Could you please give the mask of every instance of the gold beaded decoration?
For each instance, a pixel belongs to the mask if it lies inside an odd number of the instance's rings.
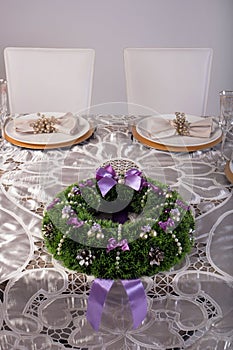
[[[189,130],[190,124],[186,119],[185,113],[177,112],[175,112],[176,117],[173,121],[175,125],[176,130],[179,135],[187,136],[191,135],[190,134]]]
[[[56,124],[56,119],[54,116],[50,117],[46,117],[44,114],[40,115],[40,113],[38,113],[39,119],[32,123],[31,124],[32,128],[33,126],[34,134],[49,133],[53,133],[57,131],[54,125]]]

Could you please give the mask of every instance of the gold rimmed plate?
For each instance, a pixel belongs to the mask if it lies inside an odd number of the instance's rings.
[[[6,124],[4,130],[4,135],[5,139],[15,145],[22,147],[33,149],[51,149],[71,146],[82,142],[88,139],[93,133],[94,129],[87,120],[82,117],[77,117],[79,118],[80,130],[76,134],[72,135],[65,134],[61,133],[37,134],[28,134],[20,133],[15,130],[14,119],[10,119]],[[38,119],[38,114],[29,114],[24,116],[18,117],[27,120]],[[42,113],[49,117],[52,116],[59,117],[65,114],[63,113]]]
[[[146,117],[140,120],[132,129],[133,136],[140,142],[155,149],[176,152],[190,152],[204,149],[212,147],[220,142],[222,137],[222,132],[220,128],[216,127],[209,138],[201,138],[186,136],[176,135],[165,137],[160,138],[158,133],[158,137],[156,137],[156,132],[153,132],[153,140],[150,134],[150,124],[155,124],[155,120],[158,124],[161,119],[161,117],[167,119],[174,119],[176,115],[170,114],[155,116]],[[187,115],[187,120],[192,123],[200,120],[200,117],[189,115]]]

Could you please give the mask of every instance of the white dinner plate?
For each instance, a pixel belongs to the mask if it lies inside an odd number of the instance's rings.
[[[138,135],[142,136],[144,140],[147,140],[156,144],[157,145],[165,146],[169,148],[173,148],[179,150],[179,148],[183,148],[187,147],[188,151],[191,147],[192,151],[196,147],[200,149],[208,147],[216,142],[219,142],[221,139],[222,132],[220,128],[216,125],[214,125],[214,130],[209,138],[202,138],[186,136],[176,135],[165,137],[167,136],[160,137],[156,137],[156,132],[153,132],[153,140],[150,136],[151,126],[153,121],[153,126],[155,119],[159,128],[159,122],[161,118],[170,120],[175,119],[175,114],[166,114],[164,115],[152,116],[146,117],[138,122],[136,126],[136,130]],[[201,117],[190,115],[186,115],[188,122],[194,122],[199,121]]]
[[[76,134],[72,135],[60,133],[38,134],[21,133],[16,131],[14,124],[14,120],[12,119],[6,124],[4,132],[5,134],[5,138],[18,144],[22,143],[24,145],[32,145],[40,147],[45,145],[49,147],[51,145],[54,147],[58,147],[61,145],[71,144],[77,140],[81,138],[90,130],[90,126],[89,122],[82,117],[78,116],[79,120],[80,130]],[[27,120],[38,119],[37,113],[33,114],[30,114],[22,116],[17,117],[22,119]],[[47,117],[53,116],[56,118],[60,117],[66,113],[62,113],[42,112],[39,114],[43,114]]]

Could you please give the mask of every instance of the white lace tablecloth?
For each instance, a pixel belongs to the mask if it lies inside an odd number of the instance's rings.
[[[97,116],[97,130],[91,139],[68,149],[60,149],[43,151],[26,149],[14,146],[5,141],[1,143],[0,160],[0,343],[0,350],[58,350],[71,349],[94,350],[146,350],[150,349],[165,350],[179,350],[183,349],[196,350],[220,350],[233,349],[233,208],[232,187],[222,170],[216,170],[216,163],[219,153],[218,148],[214,149],[183,154],[165,152],[146,147],[132,139],[126,124],[132,119],[121,117],[115,118]],[[125,159],[134,161],[148,176],[162,181],[177,189],[192,205],[196,218],[195,245],[183,263],[166,273],[142,279],[147,292],[148,314],[142,325],[137,330],[132,330],[132,324],[126,298],[119,284],[116,283],[109,296],[102,319],[100,331],[96,333],[86,320],[87,301],[92,278],[65,269],[46,252],[41,233],[41,220],[44,206],[60,191],[70,184],[93,175],[97,167],[112,159]]]

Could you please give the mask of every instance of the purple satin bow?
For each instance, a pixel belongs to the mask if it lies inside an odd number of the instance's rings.
[[[87,319],[95,330],[98,331],[101,322],[101,318],[106,299],[108,294],[114,283],[114,280],[100,279],[96,278],[93,282],[88,300],[87,311],[86,315]],[[145,291],[142,283],[140,279],[134,279],[130,280],[120,280],[127,294],[132,315],[134,329],[138,328],[142,322],[145,318],[147,313],[147,303]]]
[[[142,183],[143,178],[142,180],[141,174],[143,174],[137,169],[131,168],[133,169],[128,170],[125,175],[125,180],[124,184],[132,188],[138,192],[141,187]]]
[[[96,175],[96,179],[100,190],[102,195],[104,196],[110,191],[112,187],[116,185],[117,181],[116,180],[116,173],[115,171],[110,164],[102,168],[97,169]]]
[[[113,238],[110,238],[108,241],[107,247],[106,250],[107,248],[107,253],[114,249],[118,247],[120,247],[122,251],[130,250],[128,245],[128,241],[125,239],[122,240],[118,242]]]
[[[105,196],[111,189],[113,187],[117,184],[118,180],[116,173],[112,166],[110,164],[104,167],[99,168],[96,173],[96,177],[98,185],[102,195]],[[129,187],[130,187],[138,192],[141,187],[143,182],[143,178],[141,176],[141,172],[137,169],[131,168],[133,169],[128,170],[125,175],[124,178],[124,184]]]

